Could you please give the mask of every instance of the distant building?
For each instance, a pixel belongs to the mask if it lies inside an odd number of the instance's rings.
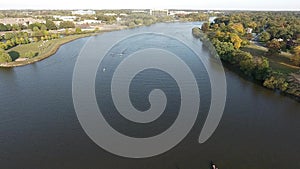
[[[120,22],[122,19],[123,18],[117,17],[116,20],[118,22]]]
[[[169,11],[169,15],[171,16],[178,15],[188,15],[189,14],[198,13],[198,11]]]
[[[214,11],[208,10],[209,11],[203,13],[207,14],[224,14],[224,12]]]
[[[74,16],[55,16],[57,15],[53,16],[53,18],[65,21],[73,21],[78,17]]]
[[[142,10],[134,10],[130,12],[134,13],[148,13],[148,11]]]
[[[77,11],[72,11],[72,15],[94,15],[97,13],[95,11],[91,10],[75,10]]]
[[[100,24],[103,22],[100,20],[86,20],[77,22],[75,23],[81,25],[84,24]]]
[[[125,13],[124,13],[122,13],[118,15],[125,17],[129,15]]]
[[[246,28],[246,33],[250,33],[251,34],[253,30],[252,28]]]
[[[117,14],[115,13],[106,13],[103,15],[108,16],[117,16]]]
[[[277,39],[278,42],[282,42],[285,41],[281,38]]]
[[[151,9],[150,11],[150,15],[157,16],[168,16],[169,14],[169,10],[167,9]]]

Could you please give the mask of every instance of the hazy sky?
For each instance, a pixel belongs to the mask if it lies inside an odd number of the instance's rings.
[[[143,0],[97,0],[72,0],[74,1],[66,0],[0,0],[0,9],[136,9],[141,8],[154,9],[152,8],[161,9],[165,8],[168,9],[172,8],[183,9],[227,9],[256,10],[300,10],[300,0]]]

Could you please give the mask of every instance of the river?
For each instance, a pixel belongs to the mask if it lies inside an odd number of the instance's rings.
[[[182,58],[191,68],[195,73],[196,79],[201,82],[199,88],[201,95],[201,104],[197,121],[191,131],[183,141],[171,150],[155,157],[142,159],[132,159],[116,156],[104,150],[95,144],[85,133],[78,120],[74,109],[72,97],[72,75],[78,55],[83,45],[87,42],[88,38],[82,38],[64,45],[52,56],[42,61],[27,66],[0,70],[0,168],[15,169],[32,169],[36,168],[47,169],[128,169],[177,169],[202,169],[209,168],[209,162],[212,160],[217,163],[220,169],[267,169],[300,168],[300,104],[289,98],[268,90],[256,84],[245,80],[229,70],[225,69],[227,84],[227,98],[224,114],[218,127],[210,139],[202,144],[198,144],[198,138],[210,104],[210,95],[208,77],[203,65],[187,55]],[[166,97],[171,98],[170,105],[165,108],[169,113],[154,123],[143,126],[128,123],[121,118],[116,113],[108,114],[115,109],[110,101],[100,102],[101,98],[106,98],[110,82],[104,79],[110,76],[110,71],[121,59],[114,59],[108,57],[102,62],[107,70],[105,76],[103,70],[99,69],[96,81],[96,95],[100,106],[106,113],[106,118],[111,121],[111,125],[119,131],[132,136],[143,137],[157,134],[169,127],[176,118],[176,111],[180,97],[176,83],[169,75],[161,71],[153,70],[145,71],[137,75],[130,88],[131,100],[136,107],[145,111],[149,106],[145,93],[154,88],[163,88],[166,92]],[[151,26],[119,31],[146,32],[153,30],[166,29],[197,43],[201,49],[201,56],[208,57],[208,51],[202,46],[201,42],[193,38],[190,30],[195,26],[199,26],[200,23],[159,23]],[[152,44],[164,40],[146,35],[139,42],[139,46]],[[124,48],[135,46],[132,40],[120,46]],[[166,48],[177,48],[176,44],[166,42]],[[102,34],[91,38],[106,38]],[[114,32],[109,32],[104,34],[113,36]]]

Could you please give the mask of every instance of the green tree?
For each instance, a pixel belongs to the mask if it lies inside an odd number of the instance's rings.
[[[261,58],[256,58],[256,67],[254,72],[254,76],[256,80],[258,80],[262,81],[266,79],[268,77],[271,70],[270,68],[268,59],[264,57],[259,57]]]
[[[300,45],[294,48],[294,57],[292,58],[292,62],[293,61],[295,65],[300,66]]]
[[[209,29],[209,24],[210,23],[206,22],[202,24],[201,29],[203,32],[207,32]]]
[[[0,31],[8,31],[8,28],[6,27],[7,26],[2,23],[0,23]]]
[[[192,30],[193,37],[194,36],[197,38],[199,38],[201,34],[201,31],[199,27],[194,27]]]
[[[46,20],[46,26],[48,30],[56,30],[57,28],[57,27],[54,22],[50,20]]]
[[[13,61],[12,60],[9,54],[8,54],[2,49],[0,49],[0,63],[5,63]]]
[[[59,28],[63,29],[70,28],[75,28],[75,24],[71,21],[62,21],[59,26]]]
[[[21,29],[21,27],[17,24],[13,24],[12,26],[12,30],[15,31],[20,31]]]
[[[7,45],[5,43],[1,42],[0,43],[0,51],[1,49],[6,50],[7,49]]]
[[[28,26],[28,28],[32,30],[33,32],[35,27],[37,27],[39,30],[43,24],[36,22],[37,23],[33,23]]]
[[[282,74],[273,73],[273,74],[264,81],[263,85],[266,87],[274,90],[279,89],[281,91],[286,91],[288,88],[289,83],[288,85],[288,83]]]
[[[32,51],[29,51],[24,54],[25,57],[30,59],[34,57],[35,56],[37,55]]]
[[[77,27],[75,30],[75,33],[78,34],[82,33],[82,32],[81,28]]]
[[[12,33],[5,33],[4,38],[5,40],[9,40],[15,37],[16,36]]]
[[[33,31],[32,36],[35,37],[39,37],[43,36],[43,34],[37,26],[36,25],[33,29]]]
[[[272,40],[267,43],[268,53],[272,55],[272,54],[276,54],[280,53],[281,45],[279,41],[275,39]]]
[[[270,33],[269,33],[265,31],[264,33],[263,31],[259,37],[259,41],[264,42],[265,42],[269,41],[271,37]]]

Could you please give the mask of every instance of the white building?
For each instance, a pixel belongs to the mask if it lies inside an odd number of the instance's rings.
[[[148,13],[148,11],[142,10],[134,10],[130,12],[134,13]]]
[[[60,16],[57,15],[53,16],[53,18],[65,21],[73,21],[78,17],[74,16]]]
[[[129,15],[125,13],[124,13],[122,13],[118,15],[125,17]]]
[[[72,15],[92,15],[96,14],[96,12],[92,10],[78,10],[76,11],[72,11]]]
[[[82,21],[76,22],[76,24],[100,24],[103,22],[100,20],[86,20]]]
[[[106,13],[103,15],[108,16],[117,16],[117,14],[115,13]]]
[[[252,33],[253,29],[251,28],[246,28],[246,33]]]
[[[169,15],[173,16],[176,15],[186,15],[195,13],[196,14],[199,12],[195,11],[171,11],[170,10]]]

